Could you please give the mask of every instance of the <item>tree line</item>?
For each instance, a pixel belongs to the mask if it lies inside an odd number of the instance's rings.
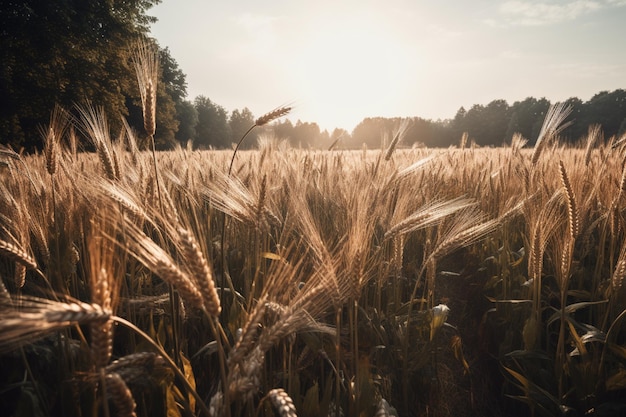
[[[519,133],[533,145],[538,137],[546,114],[552,103],[545,98],[529,97],[510,105],[503,99],[494,100],[486,105],[474,105],[468,111],[462,106],[452,119],[432,121],[417,117],[411,118],[408,130],[404,136],[403,144],[407,146],[422,145],[430,147],[446,147],[458,144],[464,135],[472,142],[479,146],[499,146],[510,143],[511,139],[515,133]],[[607,139],[613,136],[620,136],[626,133],[626,91],[622,89],[611,91],[601,91],[585,102],[575,97],[565,100],[565,105],[572,109],[566,121],[566,126],[559,135],[562,142],[575,143],[586,137],[591,126],[600,125],[603,136]],[[381,147],[381,139],[395,130],[401,120],[397,118],[366,118],[354,128],[349,143],[351,148],[365,143],[369,147]]]
[[[27,0],[20,2],[0,2],[0,63],[0,143],[27,150],[40,149],[42,145],[41,127],[48,123],[51,110],[57,104],[71,111],[77,106],[91,102],[104,108],[113,131],[122,128],[121,117],[125,118],[141,137],[143,130],[140,96],[131,60],[131,47],[137,39],[148,37],[150,25],[157,20],[146,13],[161,0],[134,0],[103,2],[87,2],[80,0],[53,2]],[[188,101],[186,76],[168,49],[159,47],[157,40],[151,39],[158,47],[160,58],[160,70],[157,94],[157,128],[155,139],[158,148],[165,149],[190,142],[197,148],[230,148],[254,122],[256,116],[247,108],[229,111],[202,95]],[[461,107],[453,118],[433,121],[417,117],[410,118],[409,127],[403,140],[403,146],[423,145],[431,147],[446,147],[458,143],[463,134],[479,146],[498,146],[509,142],[514,133],[519,132],[532,144],[538,135],[544,117],[551,104],[547,99],[529,97],[510,105],[504,100],[495,100],[486,105],[474,105],[468,110]],[[399,118],[366,118],[350,132],[339,128],[332,131],[323,130],[315,123],[285,119],[270,126],[275,136],[296,147],[327,148],[333,146],[345,148],[380,147],[385,137],[390,135],[400,122]],[[567,100],[572,109],[569,126],[561,133],[565,140],[574,142],[586,135],[590,125],[600,124],[606,138],[626,132],[626,90],[602,91],[585,102],[575,97]],[[245,142],[248,147],[256,143],[255,136],[264,134],[260,128]]]

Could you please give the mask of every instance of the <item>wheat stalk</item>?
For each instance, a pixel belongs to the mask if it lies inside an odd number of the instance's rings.
[[[44,235],[43,229],[40,223],[34,220],[32,215],[29,220],[29,228],[31,231],[37,251],[43,261],[44,265],[48,263],[50,258],[50,252],[48,243]]]
[[[103,142],[99,142],[97,146],[97,153],[99,158],[101,162],[107,177],[110,180],[115,180],[119,178],[119,174],[115,168],[115,163],[112,154],[108,148]]]
[[[44,152],[46,163],[46,168],[50,176],[54,176],[54,175],[58,169],[60,152],[60,141],[63,137],[68,126],[68,115],[60,106],[56,105],[51,114],[49,127],[46,129],[41,128],[41,133],[44,139]]]
[[[90,284],[92,303],[100,306],[105,311],[114,312],[118,304],[119,294],[118,289],[120,285],[117,275],[121,275],[121,267],[114,254],[115,247],[112,241],[105,236],[104,229],[107,225],[106,221],[93,223],[88,242],[89,264]],[[92,356],[96,369],[100,369],[106,366],[110,361],[113,349],[113,320],[110,318],[105,321],[90,323]]]

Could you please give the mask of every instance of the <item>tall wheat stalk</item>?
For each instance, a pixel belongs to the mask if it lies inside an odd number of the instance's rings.
[[[579,234],[579,214],[577,200],[563,161],[559,161],[559,170],[561,182],[566,199],[567,210],[568,214],[567,219],[567,226],[568,234],[563,239],[560,267],[557,274],[560,293],[560,323],[556,354],[555,370],[559,376],[559,396],[563,396],[565,392],[565,386],[564,364],[566,360],[565,343],[565,335],[567,328],[567,321],[568,319],[566,310],[572,264],[576,240]]]
[[[59,167],[61,156],[61,140],[65,135],[69,122],[68,114],[61,107],[56,105],[51,114],[49,127],[42,129],[41,133],[44,139],[44,152],[46,163],[46,169],[49,175],[50,181],[50,188],[52,196],[52,216],[54,224],[55,236],[54,243],[57,266],[61,263],[60,254],[61,248],[60,238],[59,219],[57,211],[57,202],[55,173],[57,173]],[[62,279],[59,276],[56,280],[59,289],[61,287]]]
[[[288,114],[293,108],[289,106],[281,106],[267,113],[256,119],[253,125],[245,132],[236,145],[230,161],[227,175],[230,177],[236,156],[239,149],[244,140],[247,136],[254,128],[263,126],[275,120]],[[226,283],[234,294],[235,290],[228,270],[225,247],[226,241],[226,232],[227,226],[225,213],[223,214],[222,223],[222,234],[221,243],[222,257],[221,261],[222,265],[222,279],[220,285],[222,289],[226,288]]]

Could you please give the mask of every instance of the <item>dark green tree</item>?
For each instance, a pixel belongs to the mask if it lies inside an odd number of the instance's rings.
[[[452,134],[456,138],[460,139],[465,131],[465,117],[467,113],[466,109],[462,105],[457,111],[456,115],[451,121],[449,126]]]
[[[588,125],[597,124],[601,125],[606,139],[618,134],[621,125],[626,115],[626,90],[619,89],[611,92],[603,91],[593,96],[589,101],[585,102],[582,108],[581,115],[582,123],[586,130]]]
[[[179,127],[176,133],[176,140],[183,144],[189,141],[193,141],[196,135],[196,129],[198,122],[198,113],[193,103],[187,100],[184,100],[176,105],[176,111],[179,123]]]
[[[356,125],[352,132],[351,143],[352,147],[358,148],[364,145],[370,148],[377,148],[381,147],[383,136],[387,128],[388,122],[383,118],[377,117],[375,118],[366,118]]]
[[[580,140],[582,137],[587,135],[588,131],[588,126],[584,126],[584,120],[582,120],[584,102],[576,97],[571,97],[565,101],[565,104],[571,108],[571,112],[566,121],[570,124],[561,132],[560,136],[562,141],[566,141],[570,143],[574,143]]]
[[[148,33],[149,26],[155,19],[146,15],[146,11],[161,0],[134,0],[107,2],[72,0],[50,2],[35,0],[28,0],[19,2],[9,1],[0,2],[0,59],[2,65],[0,72],[0,142],[31,148],[41,146],[38,126],[46,123],[55,104],[70,109],[77,103],[83,103],[88,100],[104,108],[111,120],[113,127],[120,121],[118,115],[128,116],[126,96],[133,90],[136,83],[134,71],[129,62],[130,46],[135,39]]]
[[[488,128],[485,123],[485,107],[479,104],[475,104],[468,110],[463,119],[461,132],[468,132],[470,138],[474,139],[478,143],[483,143],[484,139],[488,133]]]
[[[510,115],[510,108],[505,100],[492,100],[484,109],[484,123],[486,127],[486,133],[482,140],[476,143],[482,146],[501,146],[505,141]]]
[[[622,121],[619,128],[618,135],[620,138],[624,135],[626,135],[626,116]]]
[[[293,135],[289,139],[290,144],[294,147],[299,147],[304,148],[317,146],[321,134],[320,129],[317,123],[311,122],[303,122],[299,120],[295,123]]]
[[[507,129],[505,135],[506,142],[509,142],[514,133],[519,133],[528,140],[531,145],[535,143],[543,122],[546,113],[550,106],[550,102],[546,98],[537,99],[533,97],[529,97],[521,101],[514,102],[510,109],[510,115]]]
[[[176,142],[177,138],[176,134],[180,125],[181,115],[177,113],[181,107],[187,94],[187,87],[186,76],[178,66],[177,62],[173,59],[168,48],[159,49],[159,62],[160,70],[159,85],[157,101],[157,130],[155,136],[156,143],[167,146]]]
[[[294,127],[292,122],[288,119],[283,119],[272,123],[273,135],[279,140],[286,140],[291,141],[290,137],[293,137],[294,133]]]
[[[455,135],[450,122],[434,121],[417,117],[413,117],[411,121],[410,126],[405,136],[403,143],[408,146],[424,145],[430,147],[445,147],[458,142],[460,135]]]
[[[214,103],[207,97],[200,95],[194,99],[194,104],[198,117],[198,122],[196,126],[195,141],[195,145],[199,147],[211,147],[220,149],[229,147],[232,142],[230,128],[228,124],[228,114],[224,108]]]
[[[341,148],[345,147],[345,145],[350,143],[350,135],[348,131],[342,128],[335,128],[329,137],[328,146],[323,148],[327,148],[331,146],[335,149],[337,148]]]
[[[231,133],[231,143],[237,143],[250,128],[254,125],[255,121],[254,115],[252,113],[247,107],[241,110],[233,110],[228,121]],[[250,148],[256,145],[259,132],[257,129],[253,129],[248,135],[242,147],[246,148]]]

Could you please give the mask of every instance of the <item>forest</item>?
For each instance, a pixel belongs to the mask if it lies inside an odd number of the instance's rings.
[[[78,0],[62,2],[42,2],[32,0],[21,2],[3,2],[0,6],[0,60],[3,64],[0,73],[0,142],[17,150],[31,151],[42,148],[43,140],[40,130],[48,121],[53,108],[58,105],[72,113],[76,113],[76,106],[92,101],[103,107],[107,114],[117,114],[127,119],[130,126],[141,132],[141,101],[132,70],[130,46],[137,38],[147,36],[155,18],[149,16],[149,9],[160,1],[142,0],[119,2],[83,2]],[[159,121],[155,137],[157,149],[171,149],[177,144],[186,146],[189,141],[195,149],[226,149],[231,147],[254,122],[255,117],[249,109],[226,109],[209,98],[211,92],[191,99],[187,97],[186,76],[167,47],[159,47],[160,79],[157,94],[157,117]],[[477,103],[468,109],[461,107],[451,119],[430,120],[414,116],[401,146],[446,147],[459,144],[462,138],[478,146],[499,146],[510,143],[514,133],[519,132],[533,145],[551,103],[547,98],[530,97],[510,104],[498,98],[485,105]],[[378,148],[384,145],[381,141],[399,121],[395,118],[368,117],[362,120],[351,132],[341,128],[330,131],[320,129],[316,122],[285,119],[270,126],[276,135],[294,147],[324,149],[331,147],[354,149],[362,147]],[[601,91],[586,101],[573,97],[565,101],[571,107],[570,124],[561,132],[565,141],[575,143],[588,134],[589,128],[598,125],[606,139],[626,132],[626,90],[619,89],[612,91]],[[260,130],[253,132],[244,146],[256,146]],[[111,121],[113,130],[121,131],[122,121],[116,119]]]

